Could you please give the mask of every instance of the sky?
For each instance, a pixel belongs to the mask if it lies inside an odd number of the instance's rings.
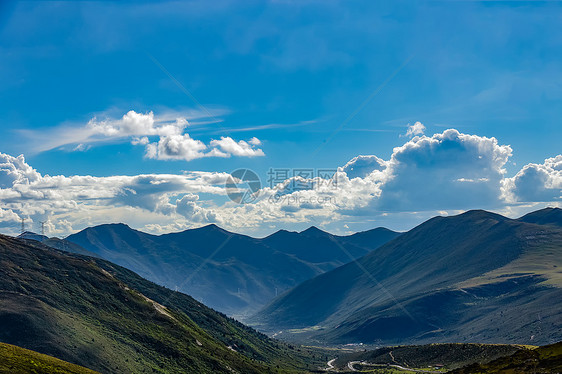
[[[179,2],[45,1],[0,1],[0,233],[18,234],[23,218],[27,229],[39,232],[43,221],[46,235],[61,237],[93,225],[120,221],[142,231],[161,234],[213,223],[233,231],[262,237],[279,229],[302,230],[313,225],[339,235],[381,226],[404,231],[436,215],[453,215],[469,209],[486,209],[513,217],[547,206],[562,206],[562,1],[253,1],[194,1]]]

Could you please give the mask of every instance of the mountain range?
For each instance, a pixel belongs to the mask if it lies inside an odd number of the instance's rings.
[[[279,373],[298,372],[324,364],[327,360],[321,351],[280,343],[209,308],[187,295],[164,288],[142,278],[129,270],[101,259],[59,251],[33,241],[31,245],[15,238],[0,235],[0,341],[45,354],[104,373]],[[14,367],[21,368],[31,353],[4,346],[0,347],[3,362],[15,354]],[[33,372],[55,372],[39,370],[47,358],[43,356],[34,356],[35,367]],[[50,362],[56,366],[65,366],[59,362]]]
[[[560,343],[535,349],[534,345],[561,341],[562,321],[562,209],[548,208],[514,219],[480,210],[449,217],[434,217],[402,235],[380,228],[348,236],[334,236],[314,227],[299,233],[281,230],[261,240],[234,234],[212,225],[179,233],[155,236],[139,232],[121,224],[104,225],[85,230],[64,240],[25,232],[18,239],[0,235],[0,372],[15,373],[86,373],[91,369],[104,373],[142,372],[173,373],[299,373],[341,369],[409,370],[442,364],[459,372],[501,372],[513,368],[554,372],[562,368]],[[171,269],[175,263],[187,263],[181,255],[201,261],[191,274],[199,281],[199,275],[213,281],[208,269],[233,266],[258,271],[259,265],[268,267],[272,277],[280,274],[268,261],[291,258],[318,270],[319,274],[280,295],[248,320],[255,326],[291,343],[276,340],[210,308],[186,294],[148,281],[130,270],[101,258],[109,253],[151,271],[149,260],[159,259]],[[314,348],[310,345],[350,345],[360,350]],[[423,344],[436,342],[464,343],[392,347],[396,344]],[[366,352],[364,343],[387,347]],[[477,343],[511,343],[520,345],[472,344]]]
[[[546,344],[561,340],[562,321],[562,209],[547,208],[514,220],[482,210],[471,211],[455,216],[433,218],[394,239],[356,260],[306,281],[275,299],[261,311],[248,320],[251,325],[284,339],[319,344],[370,343],[380,345],[443,342],[464,342]]]
[[[135,230],[124,224],[107,224],[85,229],[62,240],[39,238],[44,244],[55,248],[102,258],[132,270],[141,276],[171,289],[184,292],[213,308],[241,320],[256,312],[276,296],[311,278],[349,262],[366,254],[400,234],[382,227],[348,236],[336,236],[313,227],[301,232],[280,231],[261,239],[229,232],[212,224],[204,227],[158,236]],[[30,233],[23,238],[35,239]]]

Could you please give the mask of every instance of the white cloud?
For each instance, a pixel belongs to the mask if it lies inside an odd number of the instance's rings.
[[[41,177],[39,173],[25,162],[25,159],[23,155],[16,157],[0,153],[0,188],[4,189],[13,187],[14,184],[27,185],[40,179]]]
[[[140,138],[138,137],[133,138],[131,142],[132,145],[146,145],[150,142],[149,141],[148,137],[145,136]]]
[[[425,127],[420,121],[414,123],[414,125],[409,125],[406,133],[405,136],[411,137],[416,136],[423,135],[426,128]]]
[[[236,156],[247,157],[265,156],[264,152],[258,148],[253,147],[261,144],[260,140],[254,137],[248,142],[242,140],[237,142],[229,137],[221,137],[221,140],[212,140],[209,144],[213,147],[219,148],[223,152],[229,155],[231,154]]]
[[[31,142],[30,148],[40,152],[71,145],[70,151],[84,151],[90,149],[94,143],[113,141],[129,141],[133,145],[145,146],[145,156],[150,159],[167,160],[182,160],[189,161],[204,157],[228,157],[232,155],[242,157],[264,156],[264,151],[256,147],[262,144],[258,138],[254,137],[247,142],[243,140],[237,141],[229,137],[223,137],[219,140],[212,140],[209,146],[200,140],[194,139],[185,131],[189,125],[186,118],[188,114],[172,113],[156,116],[153,112],[139,113],[132,110],[118,119],[107,118],[100,120],[96,117],[92,118],[85,126],[62,126],[46,132],[22,131]],[[207,110],[205,116],[211,116],[214,122],[218,121]],[[197,119],[203,116],[199,113],[190,113]]]
[[[254,137],[252,138],[247,142],[252,145],[257,146],[261,145],[262,143],[258,138]]]
[[[147,224],[155,221],[178,219],[177,205],[171,202],[179,195],[204,193],[224,196],[224,185],[229,175],[225,173],[194,172],[180,175],[170,174],[152,174],[132,176],[93,177],[89,176],[56,176],[42,175],[25,162],[23,155],[16,157],[0,153],[0,199],[2,206],[0,213],[0,222],[13,222],[21,217],[28,219],[28,223],[51,220],[48,226],[51,235],[59,233],[65,234],[87,225],[105,223],[116,220],[130,221],[135,220]],[[199,208],[199,214],[192,216],[191,222],[203,222],[213,220],[213,212]],[[72,223],[73,230],[69,230],[67,223],[63,224],[64,220]],[[10,223],[13,233],[17,232],[17,227]]]
[[[10,209],[4,209],[0,208],[0,222],[17,223],[19,223],[21,218],[14,212]]]
[[[199,196],[194,194],[186,194],[180,199],[176,200],[176,212],[181,215],[193,222],[206,223],[215,222],[217,221],[217,217],[213,210],[200,207],[197,203]]]
[[[436,134],[431,137],[423,136],[414,138],[400,147],[395,148],[389,161],[384,183],[381,185],[382,195],[376,206],[386,210],[463,209],[474,207],[490,207],[499,202],[501,183],[505,173],[504,166],[513,152],[509,145],[499,145],[497,139],[459,133],[456,129],[449,129],[440,134]]]
[[[84,125],[63,125],[44,131],[22,131],[29,141],[28,147],[37,153],[66,146],[74,145],[69,150],[81,150],[95,143],[119,140],[125,141],[130,138],[139,138],[145,136],[164,136],[183,133],[188,124],[187,120],[179,114],[174,119],[167,115],[156,117],[153,112],[139,113],[131,110],[120,118],[116,119],[108,117],[101,119],[95,117],[91,119]]]
[[[454,210],[477,208],[492,208],[506,204],[501,195],[501,188],[505,175],[504,167],[513,150],[507,145],[499,145],[497,139],[459,133],[457,130],[450,129],[431,137],[418,136],[395,148],[389,160],[385,161],[375,156],[357,156],[341,167],[336,175],[338,188],[318,187],[322,183],[318,179],[300,180],[300,185],[310,184],[310,188],[298,190],[283,187],[291,185],[291,178],[278,186],[281,201],[295,201],[300,202],[284,209],[288,213],[305,215],[304,210],[314,205],[308,201],[326,199],[322,211],[313,213],[317,215],[362,216],[376,216],[384,212],[398,212]]]
[[[187,134],[183,135],[172,135],[161,137],[157,143],[152,143],[146,144],[145,156],[148,158],[162,160],[182,160],[189,161],[200,158],[207,157],[229,157],[232,155],[242,157],[246,157],[265,156],[264,152],[260,149],[253,147],[262,143],[255,137],[248,142],[242,140],[237,142],[229,137],[223,137],[219,140],[212,140],[209,147],[201,141],[193,139]]]
[[[202,152],[208,148],[203,142],[191,138],[187,133],[183,135],[172,135],[161,137],[157,143],[151,143],[146,146],[146,158],[165,160],[183,160],[190,161],[194,159],[205,157],[205,153]]]
[[[531,163],[526,165],[512,178],[507,178],[504,183],[504,193],[507,199],[512,201],[529,202],[541,202],[558,201],[562,200],[562,154],[555,157],[546,159],[543,164],[537,164]]]
[[[116,120],[109,119],[98,121],[95,117],[89,121],[86,126],[88,137],[85,141],[100,135],[107,137],[118,138],[137,136],[168,136],[181,134],[188,125],[186,118],[177,118],[171,121],[155,117],[153,112],[142,114],[132,110],[123,115],[122,119]]]
[[[373,155],[361,155],[356,157],[355,157],[344,165],[340,170],[346,173],[349,179],[358,178],[364,178],[370,174],[374,171],[383,171],[386,167],[386,162],[378,157]]]
[[[23,156],[14,157],[0,153],[0,229],[17,231],[17,222],[20,217],[28,218],[30,223],[49,220],[49,234],[65,234],[87,226],[115,221],[125,221],[133,226],[160,233],[210,222],[215,222],[228,229],[239,231],[263,230],[270,225],[289,228],[326,224],[341,228],[344,222],[354,229],[358,222],[402,222],[402,218],[418,222],[438,213],[454,213],[467,209],[482,208],[521,213],[521,202],[530,202],[526,206],[535,206],[536,202],[559,203],[562,187],[562,155],[547,159],[543,164],[528,164],[510,179],[506,177],[504,168],[513,150],[507,145],[500,145],[496,139],[466,134],[451,129],[431,136],[418,136],[395,148],[387,161],[374,156],[357,156],[338,169],[332,179],[298,177],[286,180],[277,188],[263,187],[257,202],[240,206],[226,199],[227,173],[187,172],[180,174],[153,174],[103,177],[83,176],[56,176],[42,175],[26,163]],[[206,157],[213,152],[224,155],[237,154],[233,144],[242,148],[259,144],[253,139],[241,144],[224,138],[209,146],[183,135],[176,135],[176,144],[146,143],[147,152],[154,152],[152,157],[175,157],[179,158]],[[307,188],[288,188],[294,181]],[[194,146],[191,150],[186,148],[186,140]]]

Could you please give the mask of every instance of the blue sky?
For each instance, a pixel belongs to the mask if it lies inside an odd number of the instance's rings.
[[[88,225],[121,220],[139,229],[154,232],[172,231],[214,222],[236,231],[262,236],[279,228],[302,229],[313,223],[338,234],[381,226],[404,230],[436,214],[450,214],[467,209],[484,208],[514,216],[545,205],[560,205],[562,152],[562,6],[561,2],[457,1],[350,2],[296,1],[80,2],[2,2],[0,10],[0,151],[3,155],[0,231],[17,232],[19,218],[26,218],[32,227],[45,220],[52,235],[65,235]],[[284,190],[283,196],[295,195],[295,206],[268,202],[268,169],[342,168],[359,155],[374,156],[359,162],[369,166],[355,183],[346,172],[343,192]],[[265,186],[261,200],[247,206],[232,205],[224,195],[225,175],[240,167],[256,171]],[[329,196],[326,204],[308,200]],[[417,133],[405,134],[418,121]],[[460,136],[445,131],[454,128]]]

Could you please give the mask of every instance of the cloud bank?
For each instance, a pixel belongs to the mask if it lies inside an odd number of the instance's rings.
[[[368,220],[374,217],[424,212],[454,211],[478,208],[504,210],[541,203],[559,205],[562,198],[562,154],[547,159],[541,164],[529,163],[511,177],[506,176],[505,166],[513,152],[511,146],[500,144],[497,139],[462,133],[452,128],[430,136],[415,136],[394,149],[388,161],[373,155],[357,156],[339,168],[332,177],[290,178],[272,187],[263,187],[257,200],[251,204],[239,205],[228,200],[226,185],[229,173],[189,171],[183,174],[152,174],[102,177],[84,176],[44,176],[26,162],[23,155],[16,157],[0,153],[0,231],[16,232],[21,218],[25,218],[30,222],[48,221],[47,228],[51,235],[65,235],[87,226],[115,221],[124,221],[138,228],[157,233],[178,230],[211,222],[239,231],[249,231],[314,223],[318,224]],[[139,145],[147,146],[147,157],[192,159],[216,150],[216,157],[241,156],[258,156],[260,140],[238,141],[225,137],[213,141],[208,146],[184,134],[172,133],[164,126],[155,127],[143,116],[130,115],[130,123],[118,129],[139,136],[149,131],[161,131],[159,142],[149,143],[139,138]],[[105,127],[105,131],[112,132],[111,128]],[[288,187],[296,184],[302,188]]]

